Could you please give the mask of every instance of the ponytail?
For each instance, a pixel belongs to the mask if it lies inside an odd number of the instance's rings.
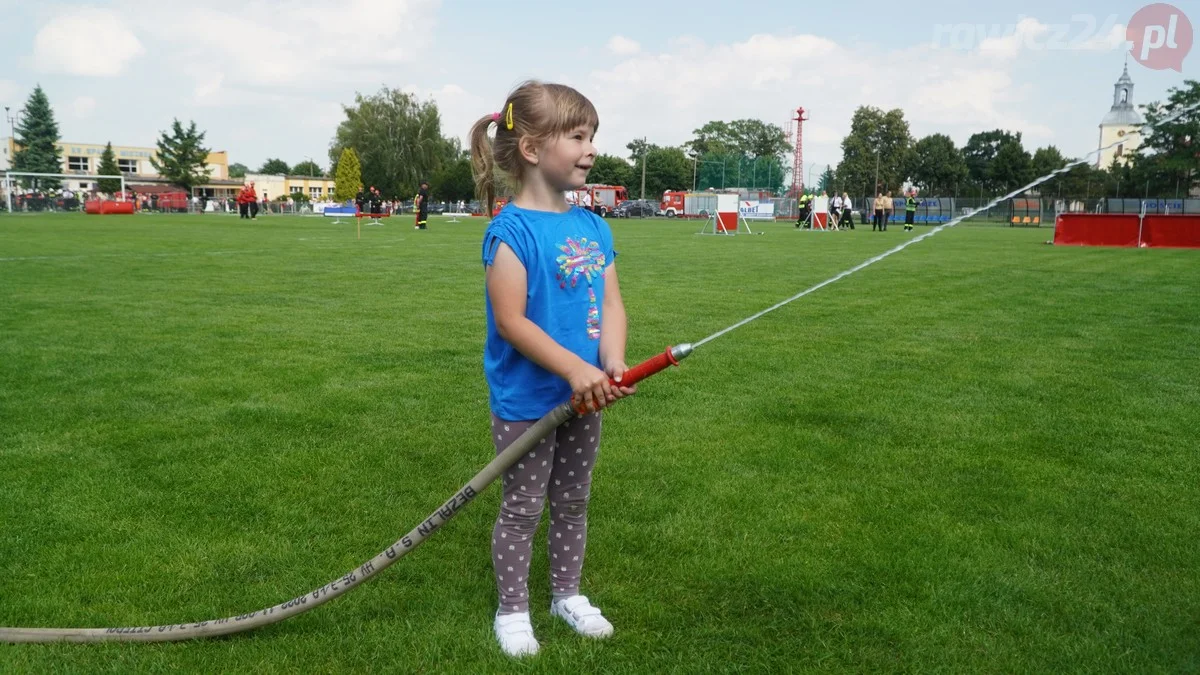
[[[479,119],[472,127],[469,135],[471,164],[476,196],[485,207],[488,217],[492,216],[495,202],[496,186],[495,163],[492,144],[488,136],[488,131],[494,120],[494,116],[490,114]]]

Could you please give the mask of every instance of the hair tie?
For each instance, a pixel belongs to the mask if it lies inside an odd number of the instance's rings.
[[[509,101],[507,108],[505,119],[505,123],[506,129],[510,131],[513,130],[514,125],[513,120],[513,104]]]
[[[491,114],[491,118],[493,122],[499,122],[501,118],[501,113],[499,112],[495,112]]]

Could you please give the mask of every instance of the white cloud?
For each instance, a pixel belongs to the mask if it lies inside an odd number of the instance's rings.
[[[80,96],[71,101],[71,110],[76,118],[83,119],[90,117],[96,107],[97,103],[95,99],[89,96]]]
[[[611,53],[621,56],[633,55],[639,52],[641,48],[638,42],[620,35],[614,35],[608,42],[606,46]]]
[[[218,91],[228,87],[283,88],[315,90],[327,84],[375,84],[394,77],[398,68],[421,68],[419,58],[429,54],[439,0],[312,0],[291,7],[271,3],[218,0],[202,3],[164,3],[153,0],[121,0],[122,13],[150,39],[163,41],[163,53],[195,84],[194,95],[211,103]]]
[[[38,31],[34,39],[33,63],[37,69],[45,72],[94,77],[112,77],[121,74],[130,61],[142,55],[145,50],[135,34],[130,30],[116,11],[86,7],[70,7],[64,9]]]
[[[1011,59],[1016,57],[1023,47],[1040,43],[1052,30],[1050,26],[1034,18],[1027,17],[1020,20],[1009,34],[999,37],[989,37],[982,40],[979,46],[979,51],[986,57],[997,59]]]
[[[499,102],[493,101],[486,101],[480,96],[470,92],[458,85],[451,82],[436,89],[428,89],[411,86],[405,87],[404,90],[422,100],[432,100],[436,102],[441,116],[442,133],[447,136],[458,136],[463,143],[464,147],[468,147],[469,141],[467,135],[470,128],[479,118],[494,111]],[[338,119],[333,123],[335,127],[344,117],[339,106]]]
[[[951,134],[961,146],[972,133],[997,126],[1021,132],[1029,139],[1050,136],[1050,129],[1029,119],[1038,111],[1027,88],[1011,73],[1011,64],[967,50],[944,51],[927,44],[902,49],[852,48],[819,36],[759,34],[737,42],[709,44],[688,35],[674,39],[662,51],[643,50],[608,67],[591,72],[582,88],[592,97],[601,114],[601,129],[597,141],[601,151],[624,156],[624,145],[630,138],[648,136],[660,144],[680,144],[690,139],[692,130],[713,119],[756,118],[784,126],[797,106],[804,105],[812,120],[805,125],[805,153],[807,161],[835,165],[841,158],[841,139],[847,134],[854,110],[861,105],[903,109],[914,137],[936,132]]]
[[[980,40],[978,51],[986,58],[1009,60],[1016,58],[1024,51],[1110,51],[1124,47],[1126,27],[1121,24],[1089,26],[1085,19],[1094,20],[1086,16],[1079,16],[1072,23],[1051,25],[1029,17],[1022,18],[1015,26],[1011,27],[1002,35],[994,35]]]

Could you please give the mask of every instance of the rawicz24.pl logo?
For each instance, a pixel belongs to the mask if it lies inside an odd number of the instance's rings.
[[[1165,3],[1157,3],[1141,8],[1129,21],[1126,31],[1126,40],[1132,43],[1131,54],[1137,62],[1151,69],[1172,69],[1182,73],[1182,63],[1193,45],[1193,28],[1188,18],[1180,9]]]

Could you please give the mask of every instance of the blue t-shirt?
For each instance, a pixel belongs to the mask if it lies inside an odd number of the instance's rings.
[[[592,212],[575,206],[563,213],[528,210],[509,203],[489,224],[483,238],[483,261],[485,266],[493,264],[500,241],[508,246],[524,266],[527,277],[526,316],[559,344],[592,365],[599,367],[599,342],[605,290],[604,273],[616,256],[608,223]],[[566,381],[528,359],[498,334],[491,302],[485,291],[487,330],[484,358],[484,370],[490,393],[490,408],[498,418],[513,421],[540,419],[555,406],[570,399],[572,390]]]

